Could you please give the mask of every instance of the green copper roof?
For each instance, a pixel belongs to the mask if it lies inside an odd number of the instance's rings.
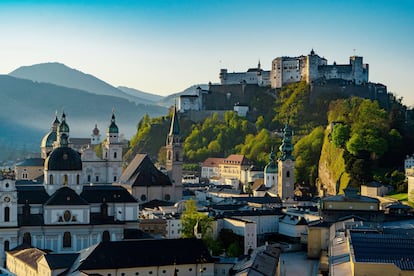
[[[288,124],[286,123],[284,130],[283,140],[282,144],[279,148],[280,152],[281,150],[282,155],[279,159],[283,161],[289,159],[293,161],[294,159],[294,157],[292,155],[293,150],[293,146],[291,141],[292,137],[292,131]]]
[[[278,172],[278,168],[274,161],[276,155],[275,154],[273,150],[272,150],[269,156],[269,162],[265,167],[265,173],[272,173],[277,174]]]
[[[119,130],[115,122],[115,117],[114,113],[112,114],[111,123],[108,128],[108,133],[119,133]]]
[[[62,120],[58,128],[58,131],[61,133],[68,133],[69,131],[69,127],[67,123],[66,122],[66,116],[64,112],[62,115],[61,121]]]

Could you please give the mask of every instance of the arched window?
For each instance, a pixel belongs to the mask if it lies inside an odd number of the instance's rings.
[[[71,236],[70,232],[64,232],[63,239],[63,248],[70,248],[71,246]]]
[[[10,248],[10,242],[7,240],[5,240],[4,243],[4,251],[8,251]]]
[[[49,178],[49,184],[53,184],[53,179],[54,181],[53,176],[54,175],[50,175]]]
[[[68,175],[65,174],[63,178],[63,185],[66,186],[68,185]]]
[[[167,159],[170,160],[171,160],[171,151],[168,151],[167,155]]]
[[[80,182],[80,176],[79,173],[76,177],[76,184],[78,184],[79,186]]]
[[[10,220],[10,209],[9,207],[5,207],[4,210],[4,220],[5,222],[9,222]]]
[[[114,176],[113,179],[114,182],[118,181],[117,180],[117,176]]]
[[[87,178],[87,182],[91,182],[91,175],[88,175]]]
[[[110,241],[110,235],[109,231],[104,231],[102,237],[102,242],[106,242]]]
[[[113,156],[115,160],[117,157],[117,152],[116,153],[115,151]]]
[[[29,232],[25,232],[23,236],[23,244],[31,246],[31,234]]]
[[[180,161],[180,155],[178,151],[175,153],[175,161]]]
[[[286,173],[286,177],[290,177],[290,171],[287,171]]]

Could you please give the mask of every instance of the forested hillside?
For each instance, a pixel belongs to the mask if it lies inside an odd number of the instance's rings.
[[[317,100],[310,101],[310,88],[305,82],[299,82],[284,87],[276,93],[275,100],[261,109],[256,121],[252,122],[238,116],[232,111],[226,112],[223,118],[215,114],[198,123],[190,122],[182,115],[180,119],[184,147],[185,161],[189,163],[201,162],[208,157],[224,157],[232,153],[242,154],[259,166],[264,166],[268,161],[268,157],[272,148],[277,152],[281,142],[281,130],[288,121],[294,132],[293,141],[295,145],[294,155],[296,160],[295,181],[314,186],[319,176],[319,172],[323,172],[322,182],[327,185],[336,185],[338,180],[343,181],[342,185],[358,185],[372,180],[385,181],[392,175],[397,178],[396,170],[401,169],[404,156],[413,150],[412,146],[403,148],[404,141],[412,141],[414,131],[408,126],[409,120],[404,121],[401,117],[405,112],[405,107],[397,100],[392,101],[392,108],[388,111],[381,108],[377,102],[359,98],[343,98],[339,95],[329,94],[320,96]],[[135,152],[149,152],[155,158],[165,144],[165,139],[169,129],[170,117],[152,118],[146,117],[139,123],[137,132],[131,142],[132,147],[127,156]],[[332,172],[332,176],[326,177],[328,171]],[[157,158],[162,159],[163,153]],[[268,114],[274,114],[270,119]],[[322,163],[325,170],[321,170]],[[332,126],[326,131],[328,125]]]

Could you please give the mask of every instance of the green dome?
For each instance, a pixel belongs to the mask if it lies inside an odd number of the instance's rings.
[[[278,166],[273,162],[272,162],[267,165],[266,165],[264,170],[266,174],[277,174],[278,172]]]
[[[112,114],[111,123],[108,128],[108,133],[119,133],[119,130],[115,122],[115,116],[116,115]]]
[[[53,143],[57,140],[57,133],[54,131],[50,131],[42,138],[41,145],[42,148],[49,147],[53,147]]]

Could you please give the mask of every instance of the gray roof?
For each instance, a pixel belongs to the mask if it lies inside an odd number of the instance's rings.
[[[172,184],[169,177],[156,168],[150,159],[147,154],[137,154],[128,166],[123,173],[120,178],[120,183],[132,186],[171,186]]]
[[[43,167],[44,163],[44,159],[40,158],[28,158],[30,159],[26,159],[20,162],[16,163],[16,166],[34,166]]]
[[[365,233],[351,231],[350,234],[356,262],[383,263],[393,263],[402,270],[414,270],[414,236],[405,234],[388,234],[367,232]]]
[[[208,250],[202,240],[194,239],[162,239],[160,240],[131,240],[103,242],[99,243],[80,264],[77,270],[113,269],[120,268],[127,268],[151,266],[158,266],[171,265],[191,264],[200,263],[200,258],[203,263],[212,263],[214,262]]]
[[[63,187],[59,189],[49,198],[45,204],[46,205],[89,205],[87,201],[77,194],[75,191],[68,187]]]

